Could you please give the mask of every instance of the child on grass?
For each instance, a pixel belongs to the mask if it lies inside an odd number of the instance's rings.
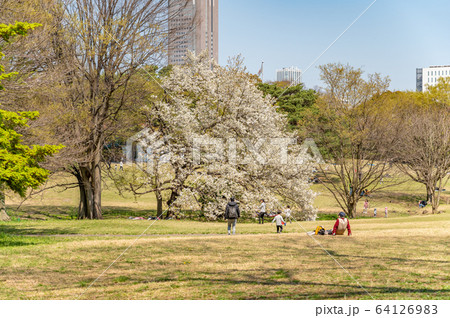
[[[278,211],[276,216],[274,218],[272,222],[276,222],[277,232],[277,233],[281,233],[283,229],[283,226],[285,223],[281,215],[281,211]]]
[[[287,219],[286,222],[289,221],[291,223],[292,223],[291,214],[291,210],[289,205],[287,205],[287,208],[285,210],[285,215]]]

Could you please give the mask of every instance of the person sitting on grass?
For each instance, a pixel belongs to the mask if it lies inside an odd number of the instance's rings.
[[[350,225],[348,220],[344,212],[340,212],[339,215],[338,219],[336,221],[333,228],[332,235],[344,235],[346,228],[348,231],[348,236],[350,236],[352,235]]]
[[[422,201],[419,201],[419,206],[420,208],[424,208],[427,204],[428,203],[424,200],[420,200]]]
[[[276,222],[277,233],[281,233],[283,229],[283,224],[285,224],[285,223],[281,215],[281,211],[278,211],[276,216],[274,218],[272,222]]]

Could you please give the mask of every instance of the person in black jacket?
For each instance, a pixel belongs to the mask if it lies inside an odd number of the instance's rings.
[[[231,235],[231,229],[232,227],[233,234],[234,236],[237,220],[240,216],[240,212],[238,203],[236,202],[234,197],[230,197],[230,201],[226,206],[224,218],[228,220],[228,235]]]

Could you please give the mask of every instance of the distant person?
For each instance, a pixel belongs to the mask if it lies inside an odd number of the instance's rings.
[[[280,210],[274,218],[272,222],[276,222],[277,233],[281,233],[283,229],[283,224],[285,224],[285,222],[282,217],[281,215],[281,211]]]
[[[291,223],[292,223],[291,214],[291,210],[289,205],[288,204],[285,210],[286,222],[289,221]]]
[[[235,235],[235,232],[237,220],[240,216],[240,213],[239,206],[236,201],[235,203],[235,198],[231,197],[229,202],[226,207],[225,214],[224,216],[227,221],[228,219],[228,235],[231,235],[231,227],[232,229],[232,234]]]
[[[377,217],[377,210],[378,209],[374,208],[374,217]]]
[[[119,170],[122,171],[124,170],[123,166],[124,168],[124,164],[122,160],[121,160],[119,164],[120,166]]]
[[[259,220],[259,224],[264,224],[264,217],[266,213],[266,204],[264,200],[265,199],[262,199],[260,200],[261,204],[259,208],[259,215],[258,213]]]
[[[363,214],[367,214],[369,206],[369,201],[366,199],[364,203],[364,205]]]
[[[348,232],[348,236],[352,235],[351,231],[350,224],[344,212],[340,212],[338,218],[335,223],[333,228],[332,235],[344,235],[346,229]]]
[[[427,204],[427,202],[423,200],[419,201],[419,206],[420,208],[424,208]]]
[[[388,207],[385,207],[385,218],[389,217],[388,216]]]

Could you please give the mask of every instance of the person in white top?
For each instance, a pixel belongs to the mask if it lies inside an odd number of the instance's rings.
[[[259,224],[264,224],[264,217],[266,213],[266,204],[264,200],[265,199],[261,199],[261,204],[259,208],[260,211],[258,215],[259,219]]]
[[[285,224],[285,223],[281,215],[281,211],[280,210],[274,218],[272,222],[276,222],[277,232],[277,233],[281,233],[283,229],[283,224]]]
[[[291,214],[291,210],[289,205],[287,205],[287,207],[284,212],[285,212],[286,219],[286,223],[288,220],[291,224],[292,223]]]
[[[369,201],[366,199],[364,203],[364,205],[363,214],[367,214],[367,213],[369,206]]]

